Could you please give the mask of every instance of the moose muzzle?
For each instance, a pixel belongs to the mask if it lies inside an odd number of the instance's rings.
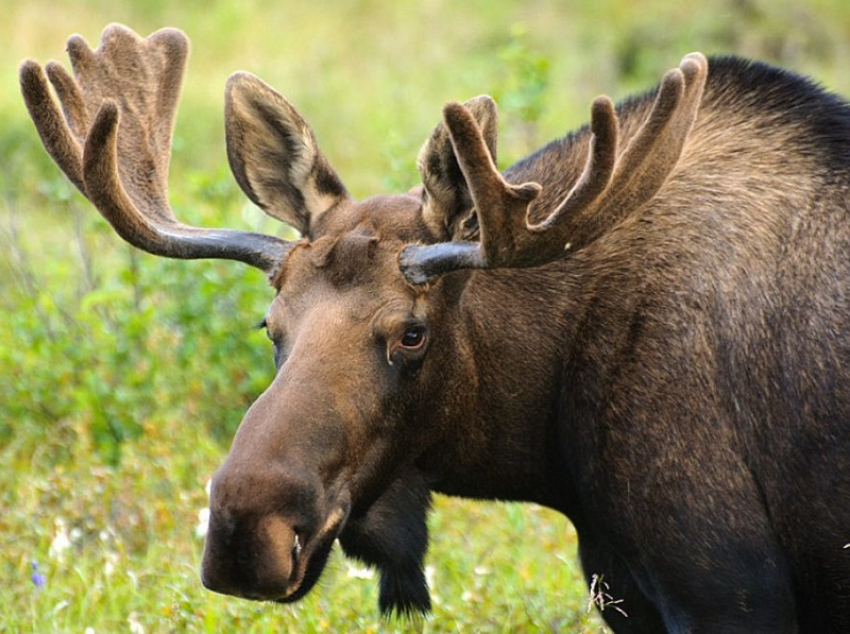
[[[325,564],[333,543],[345,524],[350,508],[347,494],[337,492],[330,496],[324,495],[318,483],[300,473],[296,476],[276,466],[248,469],[226,462],[213,479],[210,508],[210,522],[203,557],[201,576],[204,586],[216,592],[257,600],[294,601],[306,594],[318,579]]]

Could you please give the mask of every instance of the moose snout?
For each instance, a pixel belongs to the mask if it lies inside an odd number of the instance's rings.
[[[204,554],[201,573],[203,585],[210,590],[224,594],[259,600],[276,600],[285,599],[297,581],[303,538],[291,521],[275,513],[257,519],[253,522],[235,521],[231,518],[211,518]]]
[[[201,578],[205,587],[219,593],[257,600],[291,601],[304,594],[317,579],[332,545],[348,515],[349,504],[347,495],[339,495],[339,491],[329,495],[318,479],[305,469],[279,463],[259,465],[233,461],[226,463],[213,478],[210,500],[210,517],[201,570]]]
[[[284,599],[296,584],[302,571],[301,558],[304,544],[315,532],[320,516],[320,486],[305,470],[285,467],[282,463],[248,464],[244,461],[230,460],[214,475],[210,495],[210,518],[201,571],[202,581],[208,589],[221,593],[256,599]]]

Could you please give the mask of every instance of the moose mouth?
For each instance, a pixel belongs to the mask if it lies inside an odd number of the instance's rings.
[[[271,599],[278,603],[289,603],[296,602],[307,594],[315,585],[319,579],[327,563],[333,544],[345,525],[348,515],[348,507],[339,507],[329,515],[325,523],[315,536],[305,543],[299,533],[295,533],[291,550],[291,573],[282,596]]]

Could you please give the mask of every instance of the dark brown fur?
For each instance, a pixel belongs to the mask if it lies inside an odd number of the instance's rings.
[[[477,218],[469,186],[492,177],[483,159],[458,167],[456,147],[495,154],[495,112],[484,98],[450,109],[419,157],[425,189],[420,193],[352,201],[319,149],[309,127],[286,101],[253,77],[239,74],[228,87],[228,154],[237,179],[252,201],[303,232],[303,240],[243,259],[240,245],[223,254],[268,269],[277,294],[265,319],[280,369],[273,383],[246,414],[226,461],[214,478],[202,580],[213,590],[258,599],[296,601],[316,583],[335,537],[347,553],[381,569],[381,610],[427,610],[429,601],[422,571],[430,491],[481,498],[534,501],[565,513],[578,529],[581,561],[589,582],[602,578],[620,609],[602,613],[616,632],[850,632],[850,433],[850,106],[794,74],[731,58],[712,60],[704,92],[685,92],[684,101],[703,96],[695,122],[682,118],[670,140],[685,144],[661,172],[651,163],[645,176],[658,182],[624,191],[636,205],[601,207],[597,216],[571,211],[558,221],[557,233],[584,237],[561,257],[532,268],[465,270],[493,265],[460,242],[436,247],[428,284],[410,284],[400,270],[418,257],[411,247],[476,237]],[[508,204],[533,200],[531,222],[548,222],[587,165],[590,131],[585,128],[547,146],[504,172]],[[44,140],[85,193],[91,186],[79,170],[31,65],[22,70],[25,93]],[[621,148],[638,134],[656,96],[653,92],[618,106]],[[529,259],[503,251],[505,265],[528,266]],[[128,240],[156,253],[163,249],[130,233]],[[210,257],[202,248],[176,257]],[[700,69],[682,65],[687,82]],[[103,118],[101,128],[114,132],[116,123]]]

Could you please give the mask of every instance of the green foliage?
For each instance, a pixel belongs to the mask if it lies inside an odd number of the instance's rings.
[[[497,50],[502,69],[501,81],[496,84],[492,95],[499,105],[503,123],[508,129],[519,130],[522,134],[521,146],[523,155],[532,151],[540,144],[538,126],[546,108],[550,83],[550,59],[534,49],[528,29],[525,25],[517,24],[511,28],[508,41]]]
[[[7,327],[0,331],[0,379],[0,399],[9,414],[0,419],[0,437],[11,439],[18,435],[45,440],[56,427],[68,423],[76,429],[86,429],[93,447],[109,464],[118,465],[123,442],[142,437],[145,421],[155,426],[164,417],[203,421],[207,432],[222,440],[231,437],[242,412],[269,379],[271,364],[261,337],[250,329],[262,317],[270,295],[260,276],[237,265],[207,262],[176,262],[149,257],[124,246],[103,261],[93,258],[103,240],[114,240],[101,219],[82,220],[84,201],[58,194],[50,182],[44,187],[80,225],[74,242],[80,269],[70,273],[66,262],[41,258],[37,266],[22,244],[10,239],[10,248],[19,254],[11,272],[20,280],[18,288],[9,289],[3,301],[8,307]],[[213,208],[236,207],[236,188],[217,180],[199,177],[191,179],[190,196]],[[56,446],[57,460],[66,458],[67,444]],[[69,287],[67,280],[77,275],[76,285]]]
[[[273,377],[271,352],[263,334],[251,328],[262,318],[271,294],[261,274],[235,263],[166,261],[135,252],[121,243],[60,174],[41,148],[19,97],[15,69],[21,58],[64,58],[64,39],[76,31],[94,43],[105,24],[120,20],[143,34],[170,24],[186,30],[194,42],[175,139],[170,196],[178,217],[190,223],[285,232],[246,202],[225,168],[221,94],[229,72],[251,70],[289,97],[316,128],[320,144],[352,192],[360,197],[414,186],[416,151],[438,121],[441,104],[487,92],[496,95],[502,113],[500,156],[510,161],[587,120],[589,102],[601,91],[618,98],[649,87],[686,52],[739,53],[775,61],[814,75],[833,88],[850,94],[846,62],[850,37],[850,6],[843,0],[724,0],[716,4],[599,0],[593,3],[517,3],[509,0],[358,2],[264,3],[253,0],[123,3],[94,0],[0,0],[4,51],[0,58],[0,326],[0,606],[0,632],[97,632],[202,632],[328,631],[531,632],[600,630],[599,618],[587,612],[588,593],[574,556],[575,537],[565,519],[533,506],[479,504],[438,498],[430,523],[433,538],[427,561],[435,603],[434,615],[420,624],[379,620],[376,611],[377,580],[335,555],[323,585],[296,607],[259,605],[206,593],[196,576],[203,541],[194,533],[207,498],[203,487],[222,459],[242,414]],[[33,560],[46,581],[41,589],[32,582]]]

